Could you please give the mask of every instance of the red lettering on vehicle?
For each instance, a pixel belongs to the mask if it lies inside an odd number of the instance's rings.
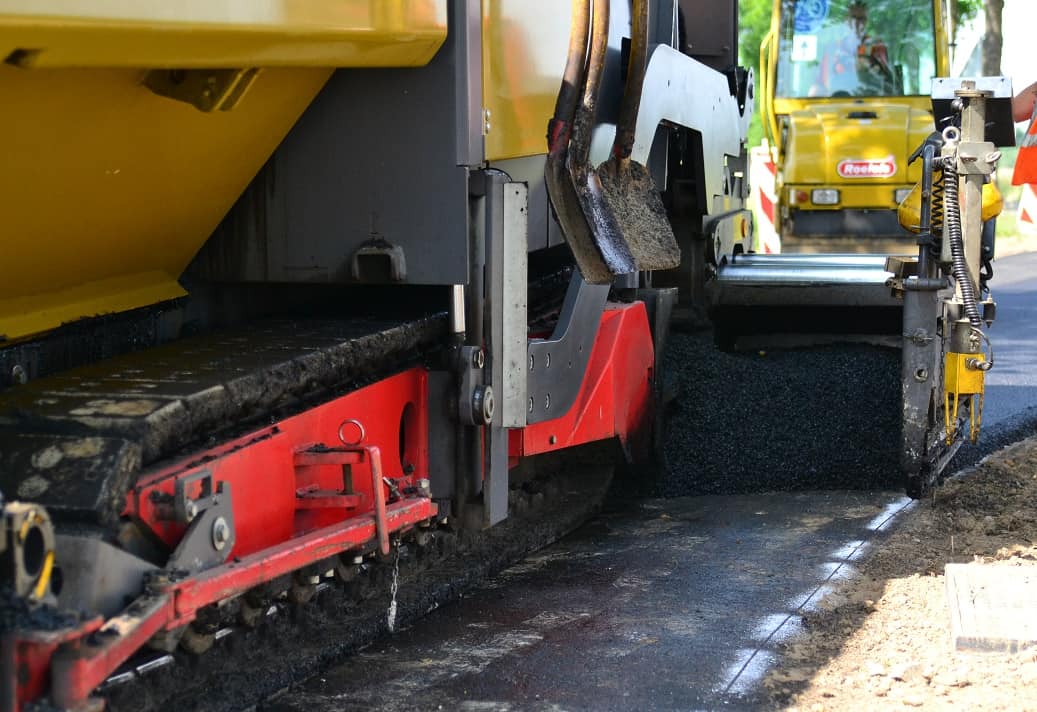
[[[844,159],[837,164],[837,174],[843,178],[887,178],[896,174],[897,168],[894,155],[879,159]]]

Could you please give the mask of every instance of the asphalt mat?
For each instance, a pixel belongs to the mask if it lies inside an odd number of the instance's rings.
[[[830,587],[854,571],[854,561],[880,542],[891,520],[912,504],[898,493],[841,491],[646,500],[635,511],[601,516],[569,537],[481,585],[461,601],[443,607],[408,629],[377,643],[327,673],[261,708],[270,711],[459,709],[470,710],[755,709],[764,704],[756,683],[777,655],[777,643],[798,631],[802,614],[818,604]]]

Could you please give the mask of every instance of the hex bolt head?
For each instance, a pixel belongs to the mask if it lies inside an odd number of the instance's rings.
[[[489,424],[492,420],[495,408],[495,403],[493,390],[491,386],[482,385],[475,387],[472,397],[472,401],[473,415],[476,423],[484,425]]]
[[[473,354],[473,366],[478,369],[482,369],[485,364],[485,355],[484,350],[480,348],[475,350]]]
[[[197,516],[198,512],[198,508],[196,502],[192,500],[188,500],[185,504],[184,510],[186,517],[187,522],[190,523]]]
[[[218,517],[213,524],[212,531],[212,543],[214,548],[218,551],[222,551],[230,540],[231,536],[230,528],[224,517]]]
[[[22,365],[16,363],[11,370],[11,379],[14,385],[23,385],[28,382],[28,374]]]

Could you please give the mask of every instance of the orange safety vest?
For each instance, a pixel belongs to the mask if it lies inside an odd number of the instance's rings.
[[[1020,146],[1014,170],[1012,184],[1017,185],[1026,183],[1037,184],[1037,107],[1036,105],[1028,129]]]

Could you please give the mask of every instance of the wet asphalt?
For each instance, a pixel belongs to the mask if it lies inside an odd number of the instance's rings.
[[[634,511],[602,516],[569,537],[487,582],[462,600],[437,611],[412,628],[380,642],[262,709],[280,712],[348,710],[560,710],[755,709],[766,704],[757,684],[776,656],[776,644],[799,629],[801,615],[815,605],[834,582],[853,571],[853,561],[881,540],[884,526],[910,502],[898,494],[843,492],[784,495],[711,496],[643,501]]]
[[[820,602],[831,585],[854,571],[855,563],[880,544],[895,519],[913,507],[891,475],[873,461],[886,461],[894,442],[887,413],[869,416],[887,407],[889,376],[897,364],[890,351],[871,346],[834,346],[818,364],[807,351],[709,355],[709,368],[680,374],[667,449],[669,472],[641,489],[642,497],[601,515],[570,536],[490,580],[411,627],[379,641],[334,668],[262,706],[263,711],[384,710],[665,710],[762,709],[771,704],[758,683],[778,656],[777,644],[797,631],[802,615]],[[995,296],[999,304],[998,321],[992,331],[997,362],[989,377],[982,440],[959,455],[956,466],[965,466],[1005,443],[1037,432],[1037,328],[1032,315],[1037,302],[1037,254],[1024,254],[995,262]],[[708,334],[678,334],[670,349],[701,364],[709,349]]]

